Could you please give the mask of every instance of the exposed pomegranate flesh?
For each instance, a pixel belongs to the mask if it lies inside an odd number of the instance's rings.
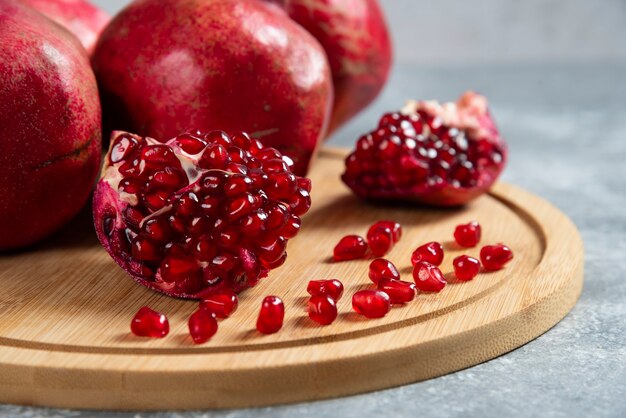
[[[499,244],[495,245],[488,245],[483,247],[480,252],[480,259],[485,270],[491,271],[498,270],[504,267],[507,263],[513,259],[513,252],[509,247],[503,244]]]
[[[282,328],[284,317],[284,305],[282,300],[276,296],[267,296],[263,299],[256,326],[258,331],[264,334],[272,334],[277,332]]]
[[[473,220],[472,222],[465,224],[458,225],[455,229],[454,234],[455,241],[462,247],[474,247],[480,242],[481,236],[481,227],[479,223]]]
[[[363,258],[367,252],[368,246],[365,240],[361,236],[355,235],[349,235],[342,238],[334,248],[333,257],[335,261],[343,261]]]
[[[229,290],[224,290],[209,296],[200,302],[200,308],[204,309],[215,315],[218,318],[226,318],[232,315],[236,310],[238,306],[238,298],[236,294]]]
[[[380,318],[385,316],[390,310],[390,297],[385,292],[378,290],[362,290],[357,292],[353,295],[352,302],[353,309],[358,313],[368,318]]]
[[[472,280],[478,273],[480,269],[480,262],[475,258],[466,255],[462,255],[457,257],[453,260],[453,264],[455,275],[459,280],[466,281]]]
[[[326,295],[333,299],[335,302],[339,301],[343,294],[344,288],[343,284],[339,280],[335,279],[330,279],[328,280],[313,280],[309,282],[307,287],[307,291],[311,296]]]
[[[153,139],[122,132],[114,132],[101,179],[94,195],[94,217],[96,230],[101,243],[118,264],[141,284],[172,296],[188,298],[203,298],[226,289],[237,292],[254,285],[271,270],[283,264],[286,258],[286,242],[297,233],[301,216],[310,209],[309,182],[294,175],[290,170],[291,161],[272,148],[266,148],[258,141],[242,133],[229,135],[219,130],[204,134],[197,132],[185,133],[163,144]]]
[[[310,318],[314,321],[322,325],[330,325],[336,318],[338,313],[335,300],[328,295],[317,295],[311,297],[308,302],[307,311]]]
[[[368,275],[370,279],[374,284],[378,284],[381,279],[400,280],[400,275],[395,265],[391,261],[384,259],[380,258],[374,260],[370,263]]]
[[[167,317],[163,314],[153,310],[151,308],[144,306],[136,313],[131,322],[131,331],[134,335],[142,337],[159,338],[165,337],[169,332],[169,323]]]
[[[201,308],[195,311],[190,317],[188,323],[189,332],[195,344],[203,344],[212,338],[216,333],[218,329],[218,324],[214,314],[207,310]]]
[[[411,259],[411,263],[414,265],[421,261],[427,262],[436,266],[440,266],[443,261],[444,256],[444,252],[443,248],[441,244],[437,242],[429,242],[417,248],[412,254]]]
[[[447,283],[443,274],[437,266],[424,261],[419,261],[414,265],[413,276],[416,286],[420,291],[429,292],[439,292],[445,287]]]
[[[343,181],[361,198],[403,201],[415,201],[431,205],[446,206],[461,205],[482,194],[494,183],[504,167],[506,156],[506,147],[488,110],[486,97],[468,91],[455,103],[411,102],[400,112],[385,114],[381,119],[377,129],[359,138],[355,150],[346,158],[346,170],[342,177]]]
[[[378,282],[378,289],[386,293],[389,297],[392,304],[402,304],[410,302],[415,298],[416,292],[416,285],[413,283],[400,280],[396,280],[384,278]]]

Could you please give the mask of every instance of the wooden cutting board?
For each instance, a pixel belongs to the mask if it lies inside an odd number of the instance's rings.
[[[400,206],[371,206],[354,198],[338,179],[343,167],[343,153],[327,149],[321,154],[312,173],[314,206],[306,216],[301,234],[288,244],[289,261],[254,288],[240,295],[240,307],[234,316],[221,322],[218,334],[205,345],[194,345],[188,335],[186,321],[198,304],[159,295],[136,284],[112,261],[98,243],[87,211],[52,239],[33,250],[0,255],[0,403],[103,409],[183,409],[239,407],[284,403],[348,395],[415,382],[478,364],[521,346],[555,325],[575,305],[583,283],[583,244],[572,221],[547,202],[512,185],[498,184],[492,192],[462,209],[440,210]],[[447,256],[442,267],[450,283],[440,294],[419,293],[415,301],[406,306],[395,306],[385,318],[370,321],[352,312],[350,299],[354,291],[371,287],[367,276],[368,260],[334,263],[329,259],[335,243],[345,234],[364,234],[370,224],[381,219],[395,219],[404,226],[404,237],[387,257],[397,265],[405,280],[410,280],[410,254],[415,247],[430,240],[443,241]],[[483,244],[505,242],[513,249],[516,258],[502,271],[481,274],[471,282],[458,282],[453,279],[451,260],[462,253],[477,255],[480,249],[460,250],[451,239],[454,226],[475,219],[483,225]],[[346,288],[337,321],[323,328],[310,321],[305,311],[308,280],[339,278]],[[129,332],[130,319],[143,304],[168,314],[172,328],[169,336],[159,341],[134,337]],[[254,330],[261,299],[268,294],[280,295],[286,303],[285,325],[279,333],[265,337]]]

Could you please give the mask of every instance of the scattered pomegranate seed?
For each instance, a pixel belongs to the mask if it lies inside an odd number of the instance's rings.
[[[258,331],[264,334],[270,334],[275,333],[280,330],[283,324],[284,316],[284,305],[282,300],[276,296],[266,296],[262,303],[256,326]]]
[[[402,228],[401,224],[395,221],[383,220],[384,221],[379,221],[372,225],[369,230],[368,233],[373,230],[381,228],[385,228],[391,230],[392,234],[393,242],[396,243],[401,239],[402,233]]]
[[[161,338],[165,337],[169,332],[169,323],[167,317],[164,315],[145,306],[140,308],[134,317],[131,322],[131,330],[134,335],[142,337]]]
[[[367,242],[371,251],[374,256],[379,257],[383,256],[389,252],[393,246],[394,243],[392,230],[387,227],[379,226],[375,224],[374,226],[370,228],[367,234]]]
[[[415,298],[416,292],[416,285],[413,283],[399,280],[395,280],[386,278],[382,278],[378,283],[378,289],[386,293],[389,297],[392,304],[401,304],[410,302]]]
[[[480,262],[475,258],[466,255],[462,255],[457,257],[453,260],[453,264],[456,277],[460,280],[464,281],[468,281],[473,279],[478,273],[480,268]]]
[[[418,262],[422,261],[438,266],[442,263],[444,256],[444,252],[443,248],[441,244],[437,242],[429,242],[417,248],[413,253],[411,259],[412,264],[415,266]]]
[[[361,258],[363,258],[367,251],[367,244],[361,236],[355,235],[348,235],[341,239],[334,249],[334,261],[343,261]]]
[[[219,318],[227,318],[235,312],[238,306],[238,298],[236,294],[229,290],[225,290],[218,293],[211,295],[200,302],[200,307],[212,313]]]
[[[323,295],[327,295],[331,298],[336,302],[340,300],[340,299],[343,294],[344,288],[343,284],[339,280],[335,279],[330,279],[328,280],[313,280],[308,283],[307,290],[308,293],[313,296]]]
[[[474,247],[480,242],[481,236],[481,227],[479,223],[473,220],[472,222],[465,224],[458,225],[455,229],[454,233],[454,237],[456,241],[460,246],[465,247]]]
[[[380,318],[385,316],[390,310],[390,297],[385,292],[378,290],[362,290],[357,292],[353,295],[352,302],[353,309],[358,313],[368,318]]]
[[[307,309],[309,317],[314,321],[322,325],[330,325],[336,318],[338,313],[336,303],[329,295],[322,294],[313,296],[309,299]]]
[[[218,324],[214,314],[208,310],[200,308],[191,315],[188,321],[189,332],[195,344],[201,344],[205,343],[215,335],[218,329]]]
[[[375,285],[382,279],[400,280],[400,275],[395,265],[391,261],[381,258],[373,260],[370,264],[369,269],[369,278]]]
[[[418,261],[414,266],[413,275],[416,286],[420,291],[431,292],[439,292],[445,287],[447,283],[443,274],[437,266],[424,261]]]
[[[513,253],[510,248],[503,244],[499,244],[495,245],[488,245],[483,247],[480,252],[480,258],[483,266],[486,270],[491,271],[500,269],[512,259],[513,259]]]

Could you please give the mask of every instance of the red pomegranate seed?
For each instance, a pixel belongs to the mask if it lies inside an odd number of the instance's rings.
[[[214,314],[204,309],[197,309],[190,317],[188,323],[189,331],[194,343],[199,344],[205,343],[214,336],[218,329],[218,324]]]
[[[410,302],[415,298],[416,292],[416,285],[413,283],[399,280],[395,280],[386,278],[382,278],[378,283],[378,289],[386,293],[389,297],[392,304],[401,304]]]
[[[343,284],[339,280],[335,279],[330,279],[328,280],[313,280],[308,283],[307,290],[308,293],[313,296],[323,295],[327,295],[335,301],[339,301],[343,294],[344,288]]]
[[[495,245],[488,245],[483,247],[480,252],[480,258],[483,266],[486,270],[491,271],[500,269],[512,259],[513,259],[513,253],[510,248],[503,244],[499,244]]]
[[[441,244],[437,242],[430,242],[417,248],[413,253],[411,259],[412,264],[415,266],[418,262],[422,261],[438,266],[442,263],[444,256],[444,252],[443,248]]]
[[[465,247],[474,247],[480,242],[481,236],[481,227],[479,223],[475,221],[465,224],[458,225],[455,229],[454,233],[454,237],[456,241],[460,246]]]
[[[169,323],[166,316],[149,308],[145,306],[140,308],[132,320],[131,325],[131,330],[134,335],[143,337],[162,338],[166,336],[169,332]]]
[[[353,295],[352,302],[353,309],[358,313],[368,318],[380,318],[385,316],[390,310],[390,297],[385,292],[378,290],[362,290],[357,292]]]
[[[379,257],[383,256],[389,252],[393,246],[394,243],[392,230],[390,228],[378,226],[376,224],[368,230],[367,237],[367,242],[371,251],[374,256]]]
[[[363,258],[367,251],[367,244],[363,238],[357,235],[348,235],[341,239],[334,249],[334,261],[343,261],[361,258]]]
[[[392,233],[392,238],[394,243],[397,243],[401,239],[402,233],[402,229],[401,224],[395,221],[384,220],[377,222],[371,226],[368,232],[377,229],[389,229]]]
[[[280,330],[283,324],[284,316],[284,305],[282,300],[276,296],[266,296],[262,303],[256,326],[258,331],[264,334],[270,334],[275,333]]]
[[[314,321],[322,325],[330,325],[336,318],[338,313],[336,303],[329,295],[316,295],[311,297],[308,303],[307,309],[309,317]]]
[[[378,284],[381,279],[400,280],[400,275],[396,267],[393,263],[388,260],[381,258],[373,260],[370,264],[369,269],[369,277],[374,284]]]
[[[419,261],[414,266],[413,275],[416,286],[420,291],[431,292],[439,292],[445,287],[447,283],[443,274],[437,266],[424,261]]]
[[[232,315],[236,310],[238,306],[238,300],[237,296],[233,291],[225,290],[218,293],[211,295],[200,302],[200,307],[212,313],[219,318],[226,318]]]
[[[473,279],[478,273],[480,268],[480,262],[475,258],[466,255],[462,255],[457,257],[453,261],[453,265],[456,277],[460,280],[464,281],[468,281]]]

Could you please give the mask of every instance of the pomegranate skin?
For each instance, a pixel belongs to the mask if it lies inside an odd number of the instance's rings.
[[[42,13],[67,29],[77,36],[90,55],[93,51],[99,35],[110,20],[110,16],[102,10],[89,2],[85,0],[20,0],[24,3]]]
[[[268,146],[276,148],[295,162],[294,173],[301,175],[305,174],[322,138],[325,134],[333,100],[333,92],[330,71],[325,53],[317,41],[304,29],[292,21],[279,6],[255,0],[142,0],[133,3],[116,16],[100,37],[92,61],[100,88],[106,128],[125,130],[156,138],[170,138],[191,128],[206,131],[217,129],[228,131],[245,131]]]
[[[98,172],[101,152],[101,119],[96,82],[90,67],[87,55],[74,36],[38,13],[16,1],[8,0],[0,2],[0,92],[0,125],[2,129],[0,146],[0,250],[27,246],[51,234],[74,216],[86,202]]]
[[[378,95],[387,81],[392,62],[392,44],[383,13],[377,0],[279,0],[291,18],[308,30],[322,45],[328,57],[332,73],[335,94],[333,110],[329,130],[330,134],[370,104]]]

